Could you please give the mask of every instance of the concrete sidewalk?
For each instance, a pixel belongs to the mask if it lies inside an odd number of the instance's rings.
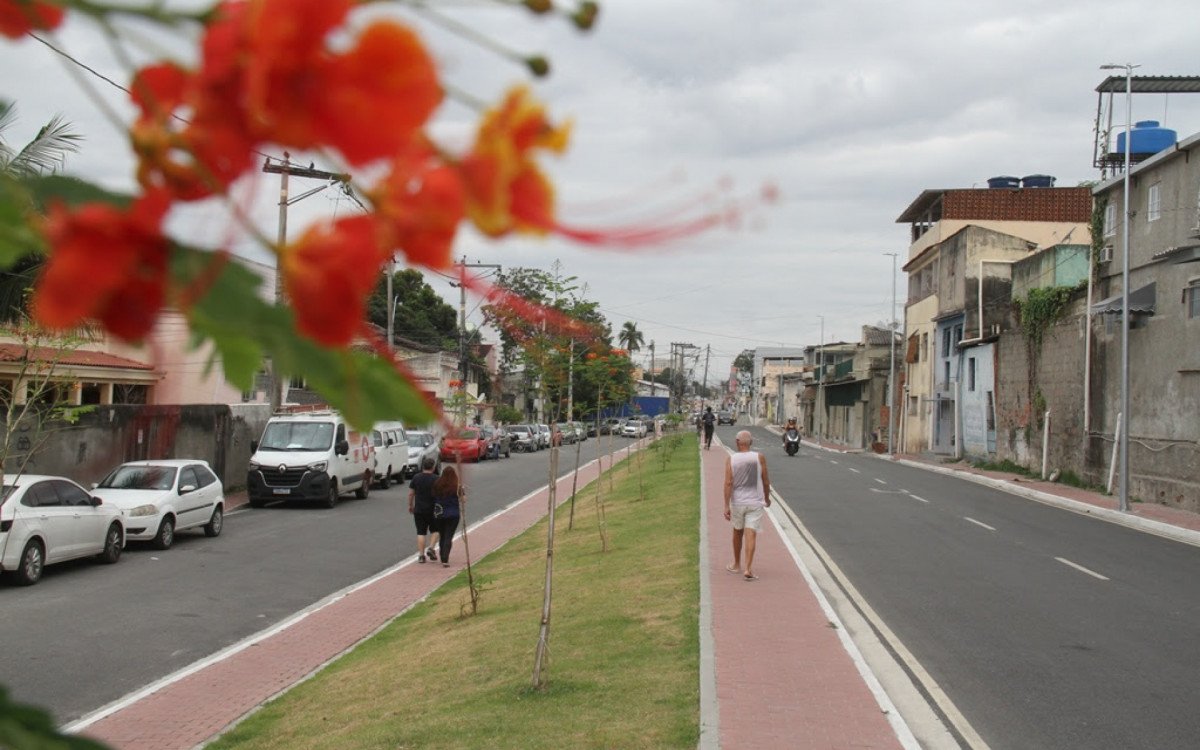
[[[415,555],[405,554],[405,560],[367,580],[336,593],[276,625],[142,689],[64,728],[67,732],[88,735],[118,750],[184,750],[197,747],[217,736],[264,703],[302,681],[428,596],[464,568],[462,543],[456,541],[451,568],[415,564]],[[546,516],[548,491],[545,487],[485,519],[470,519],[469,540],[473,563],[478,561]],[[579,469],[580,489],[600,475],[595,459]],[[557,480],[559,502],[565,502],[572,490],[572,471]],[[231,508],[236,507],[234,494],[226,497]]]
[[[829,609],[804,573],[769,513],[758,538],[754,568],[758,581],[748,581],[724,569],[732,560],[731,525],[723,516],[724,463],[727,452],[715,441],[712,450],[701,450],[705,534],[702,538],[702,598],[706,588],[711,601],[702,603],[702,619],[707,612],[711,622],[702,623],[702,644],[711,641],[716,706],[705,705],[702,683],[701,748],[895,748],[916,746],[911,734],[882,691],[874,692],[868,685],[868,669]]]

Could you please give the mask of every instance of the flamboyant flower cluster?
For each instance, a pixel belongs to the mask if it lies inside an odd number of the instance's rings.
[[[515,88],[495,110],[484,115],[475,144],[462,159],[447,155],[424,132],[443,95],[432,57],[413,30],[397,21],[375,18],[353,33],[349,24],[356,0],[230,0],[219,4],[202,37],[200,63],[193,69],[167,61],[137,70],[130,87],[138,115],[129,130],[140,183],[156,207],[159,223],[172,201],[192,201],[226,194],[232,183],[252,170],[260,148],[275,146],[328,152],[352,167],[369,168],[385,176],[363,190],[373,205],[368,214],[317,224],[285,247],[274,247],[299,330],[323,345],[346,346],[362,329],[366,300],[387,259],[400,251],[413,264],[442,269],[450,265],[452,243],[463,220],[471,220],[488,236],[499,237],[514,232],[548,232],[554,228],[554,190],[534,162],[538,150],[560,152],[566,147],[568,129],[554,127],[526,87]],[[144,238],[147,211],[140,201],[128,212],[88,205],[71,212],[60,208],[46,228],[53,260],[37,292],[35,308],[41,321],[61,327],[96,318],[121,339],[138,340],[148,333],[162,304],[181,301],[167,286],[166,273],[146,274],[146,268],[165,268],[167,242],[159,229],[153,263]],[[0,30],[11,36],[59,24],[62,10],[43,3],[0,0]],[[71,295],[61,293],[66,283],[90,266],[103,267],[104,284],[79,284]],[[117,326],[111,305],[136,297],[140,300]]]

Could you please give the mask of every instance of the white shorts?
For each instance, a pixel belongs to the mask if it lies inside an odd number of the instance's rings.
[[[760,531],[763,514],[763,506],[735,505],[731,505],[731,519],[734,530],[750,529],[756,532]]]

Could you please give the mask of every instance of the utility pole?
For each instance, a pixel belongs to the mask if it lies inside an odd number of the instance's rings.
[[[895,346],[897,322],[896,317],[896,268],[898,253],[884,253],[891,256],[893,261],[892,288],[891,328],[889,332],[890,338],[890,368],[888,384],[888,405],[889,409],[888,430],[888,456],[894,459],[894,442],[893,438],[895,421],[894,416],[895,412],[896,376]]]
[[[821,443],[823,426],[824,421],[823,417],[825,409],[823,384],[824,378],[824,315],[818,315],[821,321],[818,379],[818,396],[817,401],[819,408],[816,416],[817,430],[817,440],[819,446]]]
[[[651,395],[653,396],[657,395],[657,391],[656,386],[657,384],[655,372],[655,343],[652,339],[650,343],[650,361],[649,380],[651,384]]]
[[[315,169],[311,163],[307,168],[291,164],[289,152],[285,151],[282,163],[274,163],[270,157],[266,158],[262,168],[265,173],[276,173],[281,176],[277,244],[277,251],[281,254],[287,240],[287,210],[290,205],[326,189],[330,184],[337,183],[347,186],[351,180],[350,175]],[[272,413],[278,412],[282,402],[283,385],[282,376],[276,363],[272,361],[269,368],[270,378],[270,404]],[[305,192],[293,198],[289,198],[289,175],[326,180],[326,184]],[[277,305],[281,305],[284,299],[284,289],[281,263],[277,259],[275,279],[275,300]]]
[[[479,268],[502,269],[499,264],[466,263],[465,255],[456,265],[460,268],[460,280],[457,284],[460,290],[460,318],[459,351],[460,387],[461,403],[460,426],[465,425],[466,397],[466,388],[469,370],[466,343],[467,332],[466,321],[466,297],[465,284],[461,279],[465,278],[466,268]]]
[[[703,381],[703,386],[704,396],[707,400],[708,392],[707,379],[708,377],[709,361],[711,350],[711,345],[706,345],[705,350],[705,363]]]

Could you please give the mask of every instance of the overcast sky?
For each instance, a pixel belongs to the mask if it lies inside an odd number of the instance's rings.
[[[429,3],[514,49],[548,55],[554,74],[534,86],[555,117],[574,119],[573,145],[565,157],[546,162],[557,185],[563,221],[584,226],[617,226],[672,214],[731,183],[734,195],[753,194],[764,182],[777,184],[781,198],[773,207],[749,212],[740,226],[637,252],[588,249],[559,240],[512,239],[493,244],[469,230],[461,233],[456,252],[471,261],[548,269],[556,259],[589,290],[615,329],[632,319],[663,356],[672,341],[711,347],[710,384],[727,377],[731,359],[745,347],[818,344],[824,315],[824,340],[858,340],[860,327],[890,318],[893,251],[905,259],[909,233],[894,220],[923,189],[984,186],[989,176],[1046,173],[1066,187],[1099,177],[1091,162],[1100,64],[1134,62],[1147,75],[1198,75],[1195,2],[1166,0],[1135,10],[1127,2],[1011,0],[1000,2],[941,0],[815,3],[798,0],[608,0],[593,33],[579,34],[561,19],[539,19],[492,2]],[[121,136],[52,51],[29,39],[0,45],[1,96],[17,102],[20,120],[7,136],[21,144],[54,114],[63,114],[88,140],[68,164],[68,171],[126,191],[132,187],[131,161]],[[525,75],[519,68],[398,8],[422,31],[452,85],[488,102]],[[129,77],[92,26],[77,19],[53,37],[72,55],[124,85]],[[1134,119],[1161,119],[1185,137],[1200,130],[1200,95],[1134,97]],[[221,244],[229,228],[216,211],[202,207],[174,218],[173,228],[194,241]],[[289,232],[298,233],[307,222],[357,209],[328,190],[292,206]],[[468,144],[476,114],[452,100],[439,111],[435,133],[452,148]],[[277,183],[260,178],[239,188],[271,237],[275,229]],[[88,89],[124,117],[129,112],[123,93],[85,72]],[[457,292],[432,275],[432,286],[457,305]],[[900,273],[897,288],[902,318],[906,282]],[[244,241],[240,252],[265,260]]]

